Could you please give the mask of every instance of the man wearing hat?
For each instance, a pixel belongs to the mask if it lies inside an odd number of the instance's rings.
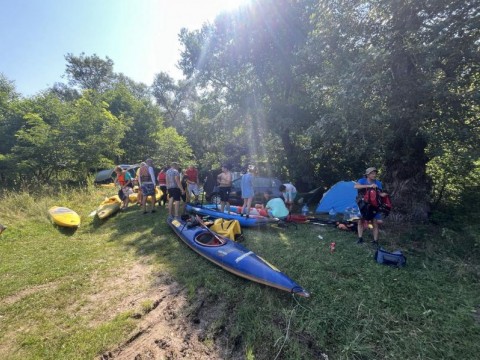
[[[370,188],[382,190],[382,183],[376,179],[377,173],[377,169],[374,167],[370,167],[366,169],[364,176],[356,182],[354,186],[358,191],[358,198],[363,198],[366,192],[366,189]],[[379,231],[378,226],[381,221],[381,214],[377,213],[374,217],[372,221],[373,229],[373,244],[378,245],[378,237]],[[357,228],[358,230],[358,239],[357,243],[363,243],[363,234],[364,226],[368,221],[362,218],[359,221]],[[381,191],[380,196],[384,196],[386,194]]]
[[[172,162],[170,169],[167,170],[166,175],[166,185],[169,197],[169,201],[168,206],[169,216],[179,217],[179,205],[181,197],[185,192],[180,180],[179,166],[178,162]]]

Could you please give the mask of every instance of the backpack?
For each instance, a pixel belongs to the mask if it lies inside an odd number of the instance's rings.
[[[358,202],[358,206],[363,219],[368,220],[372,220],[378,213],[382,213],[386,216],[388,216],[392,208],[391,198],[387,195],[383,196],[385,197],[380,196],[380,192],[378,189],[370,188],[366,190],[364,195]]]
[[[383,197],[380,197],[381,201],[379,208],[379,211],[383,213],[384,213],[385,216],[388,216],[392,208],[392,203],[390,198],[388,194]]]
[[[389,252],[382,248],[378,248],[375,253],[374,258],[377,263],[396,267],[402,267],[406,265],[406,258],[400,250],[398,250],[394,252]]]

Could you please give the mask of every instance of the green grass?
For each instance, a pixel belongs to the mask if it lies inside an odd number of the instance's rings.
[[[42,195],[7,192],[0,200],[0,221],[9,227],[0,238],[0,359],[92,359],[125,340],[138,321],[128,312],[115,313],[104,307],[92,307],[91,298],[107,284],[137,262],[149,264],[160,274],[164,274],[185,286],[191,306],[200,298],[207,299],[206,304],[215,304],[218,314],[209,324],[206,343],[222,338],[222,347],[235,356],[251,359],[294,359],[318,359],[325,353],[332,359],[476,359],[480,349],[480,309],[478,224],[459,227],[445,225],[414,227],[399,230],[387,225],[380,239],[389,250],[401,248],[408,258],[407,267],[396,269],[376,264],[373,259],[374,249],[368,245],[357,246],[355,235],[331,228],[312,225],[299,225],[298,229],[245,229],[245,246],[272,263],[313,294],[310,299],[297,299],[286,293],[238,278],[213,265],[190,250],[175,237],[165,223],[166,211],[144,216],[133,208],[103,222],[87,216],[110,191],[90,188],[72,191],[59,189],[54,193],[46,189]],[[47,216],[47,208],[54,205],[68,206],[82,216],[82,226],[76,231],[65,231],[53,226]],[[152,299],[144,299],[136,311],[145,314],[153,307]],[[113,303],[134,289],[118,289],[118,294],[110,294]],[[336,250],[332,255],[328,249],[331,241],[337,242]]]

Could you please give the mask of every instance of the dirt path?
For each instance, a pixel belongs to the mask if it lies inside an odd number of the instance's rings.
[[[220,345],[221,340],[214,339],[215,335],[211,329],[211,325],[225,309],[221,306],[207,309],[206,302],[202,299],[193,304],[188,303],[185,289],[165,275],[156,276],[154,283],[145,291],[127,296],[115,309],[116,313],[130,310],[134,311],[134,317],[140,319],[138,326],[125,342],[116,348],[103,354],[99,359],[127,359],[131,360],[162,359],[206,359],[210,360],[232,358],[232,355],[226,356],[225,352]],[[146,301],[152,304],[150,308],[142,313],[138,311]],[[138,263],[134,268],[137,275],[136,281],[142,281],[144,276],[139,276],[139,268]],[[141,271],[145,275],[150,270],[145,266]],[[131,283],[132,279],[127,274],[125,279]],[[234,356],[233,358],[240,359],[244,357]]]

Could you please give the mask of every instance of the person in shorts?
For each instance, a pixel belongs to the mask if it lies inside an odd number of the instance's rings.
[[[181,197],[185,192],[180,180],[179,165],[177,162],[172,162],[170,169],[167,170],[166,175],[166,183],[167,191],[169,196],[169,200],[168,207],[169,217],[173,216],[177,218],[179,217],[179,205]]]
[[[115,181],[117,185],[119,185],[120,189],[118,193],[119,198],[122,202],[121,210],[125,210],[128,206],[129,202],[129,195],[133,193],[133,179],[129,172],[123,169],[119,166],[115,167],[116,179]]]
[[[246,173],[242,175],[241,182],[241,191],[243,202],[241,214],[243,217],[244,213],[248,219],[250,214],[253,198],[254,198],[254,190],[253,181],[255,168],[253,165],[249,165]]]
[[[376,179],[377,175],[377,169],[374,167],[370,167],[366,169],[364,176],[356,182],[354,186],[358,191],[358,198],[363,198],[367,189],[372,188],[380,190],[380,196],[384,196],[387,194],[382,191],[382,183]],[[378,212],[372,220],[373,244],[378,245],[379,226],[382,222],[382,214]],[[361,217],[358,223],[357,230],[358,234],[358,238],[357,243],[360,244],[364,242],[363,237],[363,232],[365,228],[368,228],[368,221]]]
[[[199,184],[198,171],[193,164],[190,164],[186,170],[185,169],[184,175],[187,187],[186,196],[186,202],[191,202],[191,196],[193,193],[194,201],[192,202],[197,203],[198,201],[198,197],[200,193],[199,188]]]
[[[143,214],[147,213],[146,207],[146,203],[149,196],[151,197],[151,208],[150,213],[155,213],[155,176],[153,171],[153,167],[146,164],[146,162],[142,162],[139,170],[139,174],[138,178],[140,187],[142,192],[142,202]]]
[[[230,206],[229,199],[232,183],[232,174],[230,171],[230,165],[224,164],[222,167],[222,171],[217,177],[217,182],[219,186],[220,205],[220,212],[224,212],[226,206],[228,212],[230,210]]]

